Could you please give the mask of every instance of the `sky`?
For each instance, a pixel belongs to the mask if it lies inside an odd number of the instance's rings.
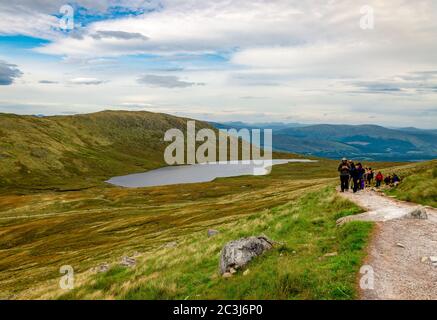
[[[161,112],[212,121],[279,122],[350,124],[376,124],[393,127],[437,128],[437,0],[365,0],[361,1],[339,0],[114,0],[79,0],[72,2],[60,0],[0,0],[0,113],[62,115],[93,112],[109,109]]]

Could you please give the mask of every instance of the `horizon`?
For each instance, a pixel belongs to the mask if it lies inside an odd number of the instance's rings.
[[[303,127],[314,126],[321,126],[325,125],[336,126],[373,126],[382,127],[388,129],[396,130],[407,129],[415,129],[427,131],[432,131],[437,130],[437,127],[423,128],[414,126],[400,127],[386,126],[381,124],[373,123],[352,124],[346,123],[322,123],[324,122],[316,123],[292,122],[273,121],[255,122],[251,122],[242,120],[230,121],[220,121],[208,120],[197,118],[187,117],[189,119],[197,121],[201,121],[210,123],[225,124],[239,123],[251,125],[266,125],[273,124],[288,125],[298,125]],[[20,114],[9,112],[0,112],[0,114],[4,114],[24,116],[45,117],[67,116],[71,116],[93,114],[103,112],[142,112],[161,113],[174,116],[181,117],[185,117],[185,116],[178,114],[174,114],[162,112],[145,110],[136,110],[114,109],[103,109],[101,110],[92,112],[60,114],[54,114],[50,115],[42,114]]]

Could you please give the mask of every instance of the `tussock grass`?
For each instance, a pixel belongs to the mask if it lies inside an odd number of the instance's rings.
[[[90,276],[86,284],[67,294],[61,295],[61,299],[105,298],[128,299],[352,299],[356,297],[355,280],[364,255],[364,249],[372,227],[370,223],[354,222],[337,229],[335,224],[337,217],[361,212],[359,208],[334,194],[333,188],[320,188],[287,204],[242,218],[237,222],[227,223],[220,226],[220,234],[212,238],[207,238],[205,230],[188,236],[175,248],[158,249],[139,258],[139,265],[133,270],[116,267],[106,273]],[[282,244],[276,245],[275,249],[256,259],[248,265],[249,272],[246,276],[240,272],[230,279],[222,279],[218,273],[218,260],[222,246],[228,241],[242,237],[263,234]],[[336,257],[324,257],[325,253],[338,252]]]
[[[339,229],[334,224],[339,217],[357,213],[359,208],[335,196],[332,185],[337,174],[338,161],[319,159],[318,163],[291,163],[274,167],[271,175],[221,179],[208,183],[137,189],[123,189],[106,185],[103,181],[112,176],[144,171],[162,166],[165,144],[161,139],[168,128],[185,128],[187,119],[144,112],[121,112],[107,111],[94,114],[60,117],[38,117],[0,114],[0,299],[41,299],[64,298],[115,299],[193,299],[208,298],[235,299],[240,298],[277,299],[350,299],[355,296],[354,281],[371,225],[363,223],[351,223]],[[241,237],[264,234],[284,244],[250,264],[248,276],[239,275],[225,281],[217,275],[219,251],[227,241]],[[59,268],[63,265],[74,266],[76,290],[67,293],[59,289]],[[137,256],[138,264],[133,270],[117,266],[123,255]],[[94,268],[104,262],[110,262],[113,267],[108,273],[96,274]],[[221,233],[210,240],[205,236],[208,228],[220,229]],[[323,254],[337,250],[338,256],[323,259]],[[287,154],[275,154],[276,158],[294,158],[299,156]],[[378,163],[371,167],[393,167],[392,163]],[[177,248],[164,248],[166,243],[177,241]],[[209,127],[207,123],[196,122],[197,129]]]
[[[269,176],[251,176],[222,179],[209,183],[137,189],[126,189],[111,187],[97,187],[84,190],[61,192],[54,191],[0,194],[0,298],[52,298],[62,294],[59,290],[59,268],[63,265],[72,265],[75,269],[77,286],[87,281],[92,269],[104,262],[118,263],[123,255],[132,255],[137,252],[143,255],[165,255],[173,250],[154,252],[158,248],[172,241],[179,242],[196,232],[205,233],[208,228],[218,228],[234,221],[238,226],[239,233],[231,237],[242,236],[256,232],[255,225],[265,224],[260,216],[254,215],[283,205],[319,188],[333,184],[338,162],[322,159],[317,163],[293,163],[275,166]],[[279,236],[284,237],[289,227],[288,218],[297,220],[299,225],[309,223],[298,219],[300,212],[293,212],[287,219],[275,221],[268,228],[275,228]],[[120,295],[95,290],[86,294],[87,298],[120,298]],[[311,225],[322,227],[326,222],[323,218],[314,216]],[[355,213],[353,208],[335,211],[335,217]],[[160,273],[155,270],[142,279],[161,279]],[[165,261],[174,257],[170,255],[159,262],[163,265],[157,270],[165,268]],[[209,249],[218,251],[222,243],[218,243]],[[238,223],[244,217],[249,223]],[[124,282],[123,288],[131,286],[129,282]],[[213,263],[215,271],[217,260]],[[191,256],[186,256],[188,263]]]

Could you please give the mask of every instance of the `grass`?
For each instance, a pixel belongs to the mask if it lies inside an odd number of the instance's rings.
[[[112,177],[151,170],[165,166],[164,151],[170,143],[164,141],[165,131],[175,128],[185,133],[188,119],[162,114],[147,112],[105,111],[96,113],[70,116],[53,116],[49,117],[23,116],[8,114],[0,114],[0,193],[9,194],[13,192],[25,194],[51,190],[60,191],[72,191],[105,186],[104,181]],[[196,121],[196,131],[206,128],[218,131],[205,122]],[[275,153],[275,158],[291,157],[291,154]],[[301,157],[293,154],[294,158]]]
[[[171,128],[178,128],[185,132],[187,119],[161,114],[146,112],[105,111],[91,114],[68,116],[37,117],[8,114],[0,114],[0,192],[8,193],[12,190],[38,192],[42,190],[70,190],[101,186],[104,180],[113,176],[153,169],[164,165],[163,153],[167,143],[163,141],[164,133]],[[197,129],[210,127],[207,123],[196,121]]]
[[[433,161],[401,167],[396,170],[404,181],[396,187],[392,188],[387,191],[387,194],[394,196],[398,199],[430,206],[437,207],[437,161]]]
[[[184,238],[176,249],[160,248],[153,252],[139,257],[139,266],[132,270],[116,266],[106,273],[91,275],[80,287],[58,298],[62,299],[110,298],[121,299],[352,299],[356,297],[355,279],[364,255],[363,249],[366,245],[372,227],[370,223],[354,222],[337,229],[335,221],[338,217],[357,213],[361,210],[349,202],[336,196],[332,188],[321,188],[287,204],[242,218],[237,222],[222,224],[219,229],[221,233],[213,238],[208,238],[205,231],[199,232]],[[251,262],[248,267],[249,273],[244,276],[241,271],[231,279],[223,279],[218,274],[218,261],[221,248],[229,240],[247,236],[264,234],[281,244],[276,246],[274,250]],[[338,252],[337,256],[323,257],[327,253]]]
[[[185,127],[184,119],[149,113],[104,112],[90,115],[41,118],[0,114],[0,299],[52,299],[56,298],[123,299],[253,299],[352,299],[356,297],[355,280],[371,225],[357,221],[337,229],[335,222],[339,217],[360,212],[356,206],[335,196],[333,185],[337,178],[337,161],[319,159],[318,163],[292,163],[275,166],[269,176],[249,176],[221,179],[208,183],[133,189],[125,189],[106,185],[103,181],[111,176],[148,170],[162,165],[163,144],[160,140],[168,127]],[[218,276],[218,255],[225,242],[241,237],[264,234],[283,244],[250,264],[248,275],[239,274],[226,281]],[[74,268],[76,289],[67,293],[59,289],[59,267],[70,264]],[[137,266],[132,269],[118,267],[121,256],[137,256]],[[97,274],[92,270],[104,262],[110,262],[113,267],[107,273]],[[221,233],[212,239],[205,236],[208,228],[220,229]],[[375,168],[392,168],[394,163],[368,163]],[[164,247],[171,242],[177,242],[175,249]],[[322,257],[327,253],[336,251],[338,256]],[[288,154],[281,154],[277,157],[296,157]]]
[[[280,212],[278,208],[311,192],[332,184],[336,175],[336,161],[321,160],[317,163],[293,163],[275,166],[270,176],[251,176],[221,179],[208,183],[136,189],[126,189],[107,186],[74,191],[14,192],[0,196],[0,298],[26,299],[31,298],[46,299],[60,296],[58,282],[60,278],[59,268],[63,265],[73,265],[77,278],[76,285],[87,282],[93,268],[106,261],[118,262],[122,256],[138,253],[142,255],[164,256],[163,260],[172,259],[172,249],[158,251],[160,247],[170,242],[186,243],[191,235],[198,233],[201,238],[208,228],[223,228],[230,224],[229,238],[263,231],[245,221],[260,220],[252,215],[268,212]],[[133,298],[133,292],[122,296],[116,295],[109,290],[95,290],[86,293],[88,298]],[[333,211],[334,218],[353,213],[353,209]],[[206,279],[200,271],[198,280],[190,278],[193,288]],[[208,262],[215,271],[217,259]],[[314,223],[325,223],[323,219],[317,222],[320,217],[314,217]],[[285,215],[281,223],[285,225],[289,216]],[[175,272],[174,276],[184,278],[184,274]],[[223,243],[218,243],[213,248],[217,251]],[[286,229],[278,230],[278,235],[286,233]],[[173,290],[166,286],[160,291]],[[303,220],[299,222],[305,225],[309,221]],[[276,241],[282,239],[273,235]],[[238,232],[232,233],[234,226]],[[351,272],[350,277],[354,277],[355,273]],[[148,275],[153,278],[155,273]]]
[[[135,252],[147,252],[165,244],[179,239],[198,231],[203,231],[257,212],[284,204],[310,190],[330,183],[331,179],[321,177],[316,180],[297,180],[292,178],[305,170],[308,174],[319,171],[321,164],[288,164],[274,168],[272,175],[267,177],[241,177],[229,179],[220,179],[211,183],[186,185],[182,186],[173,186],[138,189],[125,189],[112,187],[66,192],[48,192],[24,195],[0,195],[0,280],[1,286],[0,297],[26,297],[28,292],[33,293],[41,283],[59,278],[59,267],[66,264],[73,265],[77,273],[82,273],[107,260],[120,259],[122,255],[129,255]]]

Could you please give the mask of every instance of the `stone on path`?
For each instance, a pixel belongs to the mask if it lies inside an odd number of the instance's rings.
[[[410,219],[420,219],[424,220],[429,218],[428,217],[426,209],[422,206],[419,206],[415,208],[405,216],[405,218]]]

